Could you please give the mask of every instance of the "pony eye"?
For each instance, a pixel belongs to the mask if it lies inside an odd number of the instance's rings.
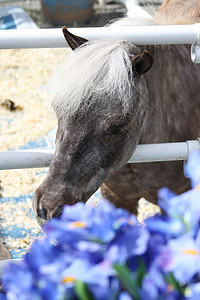
[[[110,140],[110,139],[114,140],[123,139],[126,135],[127,129],[129,126],[130,121],[128,117],[126,118],[122,118],[120,114],[119,116],[112,116],[105,119],[104,119],[102,128],[103,130],[103,132],[104,138]]]
[[[124,132],[124,128],[126,128],[122,125],[118,125],[116,126],[111,126],[110,129],[110,133],[114,135],[119,135],[123,133]]]

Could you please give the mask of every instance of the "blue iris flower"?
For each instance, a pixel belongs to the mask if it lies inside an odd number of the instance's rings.
[[[164,295],[166,295],[167,288],[168,284],[166,283],[162,274],[157,266],[153,265],[149,270],[149,271],[146,275],[143,280],[141,289],[140,294],[141,299],[144,300],[148,299],[149,300],[159,299],[159,296],[163,294]]]
[[[143,225],[139,224],[136,217],[124,209],[116,208],[106,200],[89,200],[86,204],[78,203],[72,206],[65,206],[60,219],[50,220],[44,227],[45,237],[34,242],[30,250],[20,264],[10,264],[4,269],[2,282],[5,293],[0,293],[0,300],[27,300],[31,299],[46,300],[80,300],[84,299],[93,300],[184,300],[188,299],[193,300],[200,299],[200,190],[200,153],[194,152],[189,159],[186,168],[186,174],[190,178],[192,186],[191,190],[180,195],[175,194],[167,188],[162,188],[158,194],[158,203],[166,215],[156,215],[146,220]]]
[[[122,229],[112,242],[106,254],[107,258],[114,263],[118,263],[123,264],[129,259],[130,259],[135,256],[142,255],[146,252],[148,246],[149,238],[149,233],[146,229],[146,228],[140,226],[136,226],[132,227],[131,226],[123,230]]]
[[[195,239],[195,240],[186,234],[176,239],[172,239],[168,241],[167,245],[162,250],[160,255],[157,260],[161,268],[165,272],[173,272],[174,276],[176,280],[182,283],[187,284],[197,275],[199,276],[200,272],[200,236]]]
[[[192,300],[199,300],[200,298],[200,284],[199,282],[191,285],[190,286],[188,290],[188,294],[187,299]]]
[[[152,217],[151,217],[144,221],[147,227],[151,233],[159,233],[169,238],[172,237],[176,237],[184,233],[185,231],[185,227],[183,223],[179,219],[171,218],[165,215],[156,215]]]
[[[164,199],[166,208],[165,210],[167,214],[171,220],[170,223],[174,223],[174,222],[178,223],[178,220],[182,222],[185,231],[190,231],[191,234],[195,235],[197,230],[198,230],[200,219],[200,190],[198,189],[192,189],[180,195],[173,197],[168,200]],[[159,201],[159,205],[162,206],[162,202],[163,200],[162,196],[163,190],[165,193],[166,189],[161,189],[159,194],[160,198]],[[181,229],[180,227],[180,231],[181,233]]]
[[[192,151],[192,152],[189,157],[188,160],[187,164],[185,166],[185,172],[186,176],[190,178],[192,188],[193,188],[197,187],[200,183],[200,152],[198,151]]]
[[[121,294],[119,296],[118,300],[132,300],[132,297],[126,292],[125,291],[121,292]]]

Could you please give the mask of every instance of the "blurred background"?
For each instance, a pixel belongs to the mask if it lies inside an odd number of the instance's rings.
[[[130,15],[134,14],[135,6],[137,4],[146,11],[150,13],[156,9],[158,9],[162,2],[162,0],[22,0],[18,1],[14,0],[0,0],[0,9],[8,5],[16,5],[24,9],[25,11],[40,28],[53,27],[59,27],[63,25],[74,26],[103,26],[107,23],[114,18],[119,18],[123,17],[127,15],[127,12]]]

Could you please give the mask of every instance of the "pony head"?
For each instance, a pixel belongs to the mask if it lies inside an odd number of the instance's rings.
[[[107,41],[99,41],[89,42],[85,39],[71,34],[64,26],[63,33],[70,47],[74,50],[64,63],[55,74],[50,83],[54,96],[52,104],[57,116],[58,124],[55,153],[45,180],[35,192],[33,202],[33,206],[39,223],[50,218],[60,215],[64,204],[71,205],[79,201],[86,202],[91,195],[99,188],[105,179],[125,165],[134,151],[140,139],[147,115],[148,101],[148,95],[143,76],[152,67],[153,59],[148,50],[134,45],[126,41],[111,42]]]

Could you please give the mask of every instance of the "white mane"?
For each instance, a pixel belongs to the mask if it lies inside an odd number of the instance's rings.
[[[132,66],[130,58],[130,47],[135,49],[136,53],[138,48],[128,42],[122,41],[110,42],[112,41],[95,41],[93,42],[89,42],[86,47],[83,46],[73,52],[68,56],[66,61],[60,66],[53,76],[49,84],[50,89],[53,93],[54,98],[52,104],[58,118],[64,115],[67,117],[72,115],[79,109],[79,114],[84,112],[91,105],[97,101],[101,101],[101,105],[108,105],[107,101],[117,101],[121,104],[124,114],[128,111],[130,106],[133,88],[134,83],[132,79]],[[125,18],[111,26],[130,26],[131,21],[135,25],[139,23],[149,25],[149,21],[142,20],[135,22],[135,20],[127,19]]]

